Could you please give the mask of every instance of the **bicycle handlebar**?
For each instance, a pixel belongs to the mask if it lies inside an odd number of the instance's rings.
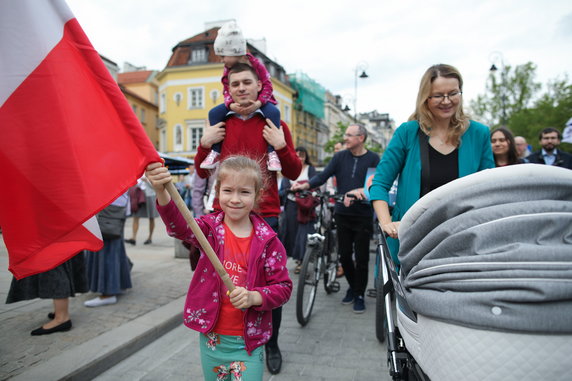
[[[293,191],[289,189],[287,192],[289,194],[293,194],[297,195],[302,198],[310,196],[324,198],[332,198],[339,202],[343,202],[344,197],[346,196],[355,200],[357,197],[353,194],[347,194],[342,193],[338,194],[332,194],[328,192],[323,192],[319,190],[309,191],[311,190],[301,190]]]

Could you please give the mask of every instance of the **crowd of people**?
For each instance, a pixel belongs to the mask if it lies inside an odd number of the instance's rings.
[[[572,168],[572,156],[558,149],[562,136],[556,128],[546,128],[539,133],[540,151],[531,152],[526,140],[504,127],[493,129],[469,118],[463,108],[463,78],[455,67],[443,64],[432,66],[422,75],[414,111],[407,122],[397,128],[382,157],[366,148],[368,132],[361,124],[350,124],[330,161],[322,171],[315,170],[306,147],[294,147],[289,128],[280,118],[268,73],[257,59],[246,52],[246,43],[235,23],[222,27],[215,43],[215,49],[225,66],[222,81],[226,102],[211,111],[198,148],[193,171],[179,182],[179,188],[189,208],[193,210],[198,229],[207,237],[221,264],[229,273],[234,287],[223,286],[215,275],[215,267],[201,251],[189,289],[184,312],[184,324],[199,332],[201,358],[205,380],[215,380],[229,374],[250,379],[262,379],[264,360],[272,375],[281,372],[282,356],[278,343],[283,306],[289,299],[293,283],[286,267],[288,256],[295,262],[294,274],[298,273],[305,250],[307,235],[313,232],[315,219],[314,206],[300,200],[299,192],[325,186],[347,196],[335,208],[339,256],[348,289],[340,303],[351,305],[357,315],[366,310],[364,295],[368,282],[369,248],[375,216],[388,237],[392,258],[398,265],[399,222],[411,206],[427,193],[458,178],[490,168],[526,163],[537,163]],[[130,270],[132,265],[126,254],[125,243],[136,245],[140,218],[148,218],[150,230],[144,244],[151,244],[155,218],[161,216],[170,234],[197,248],[199,231],[192,230],[174,204],[164,185],[174,180],[162,163],[151,163],[137,186],[111,204],[121,209],[123,222],[129,212],[133,217],[132,236],[125,239],[122,232],[112,238],[104,238],[104,247],[100,253],[81,253],[53,270],[12,283],[7,303],[38,297],[54,299],[54,311],[49,314],[50,321],[31,333],[42,335],[71,329],[67,298],[90,290],[101,295],[84,303],[88,308],[117,303],[117,295],[131,287]],[[367,201],[364,185],[369,169],[376,169]],[[390,210],[390,190],[399,178],[395,203]]]

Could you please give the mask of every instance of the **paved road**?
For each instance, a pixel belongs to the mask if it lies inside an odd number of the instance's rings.
[[[390,380],[387,368],[385,347],[376,340],[374,330],[374,299],[366,297],[366,312],[359,316],[352,312],[351,306],[341,305],[340,301],[346,288],[346,281],[341,278],[342,290],[337,294],[327,295],[321,286],[310,323],[303,328],[297,323],[295,315],[295,289],[292,298],[285,306],[279,342],[282,350],[284,360],[282,373],[274,376],[265,371],[264,380],[271,381],[328,380],[335,381]],[[197,343],[198,333],[180,326],[99,376],[97,381],[144,380],[203,380]],[[298,276],[290,272],[296,285]],[[289,268],[293,269],[293,263],[289,263]],[[370,275],[370,288],[373,283]],[[373,253],[371,259],[372,264],[374,260]]]
[[[44,366],[37,374],[44,375],[46,381],[66,375],[63,370],[59,372],[55,368],[69,363],[71,371],[70,357],[64,358],[59,362],[49,362],[66,354],[74,354],[80,346],[92,347],[92,340],[100,339],[99,344],[109,348],[116,344],[102,339],[103,335],[113,336],[111,332],[122,327],[127,327],[136,320],[156,311],[185,296],[191,274],[187,260],[174,258],[173,238],[167,236],[165,227],[160,219],[156,219],[156,228],[152,245],[142,245],[148,230],[148,220],[142,220],[138,238],[140,243],[135,246],[127,245],[127,253],[134,264],[131,275],[133,287],[118,298],[118,304],[92,309],[83,306],[83,301],[95,297],[94,293],[80,294],[70,300],[70,313],[74,328],[68,332],[42,336],[31,336],[29,332],[48,321],[47,314],[53,310],[52,301],[39,299],[4,305],[12,277],[8,270],[8,256],[4,242],[0,238],[0,380],[8,379],[21,374],[26,381],[31,379],[30,371],[39,366]],[[117,346],[127,344],[129,335],[120,336],[116,333]],[[131,235],[131,219],[127,219],[126,233]],[[84,362],[83,366],[91,366],[88,359],[75,359]],[[114,331],[123,334],[125,331]],[[132,336],[137,339],[135,332]]]
[[[181,314],[185,296],[191,274],[187,260],[174,258],[174,240],[166,235],[164,226],[158,218],[152,245],[127,245],[127,251],[134,264],[132,272],[133,288],[122,295],[116,305],[90,309],[83,306],[83,302],[95,295],[89,293],[70,299],[70,310],[73,327],[72,331],[37,337],[30,336],[30,331],[47,321],[46,314],[52,310],[52,300],[32,300],[7,305],[0,303],[0,380],[88,380],[98,376],[100,380],[202,380],[196,349],[197,334],[181,325]],[[354,315],[350,307],[339,304],[347,285],[342,278],[342,293],[328,295],[320,288],[311,322],[304,328],[299,327],[295,317],[295,298],[285,306],[280,339],[284,360],[283,372],[276,376],[265,375],[265,380],[388,380],[384,347],[376,341],[374,331],[374,300],[366,297],[367,309],[363,315]],[[6,247],[0,239],[0,299],[5,300],[11,282]],[[138,239],[143,241],[148,228],[147,221],[142,220]],[[132,222],[129,218],[125,231],[130,234]],[[298,275],[291,275],[295,281]]]

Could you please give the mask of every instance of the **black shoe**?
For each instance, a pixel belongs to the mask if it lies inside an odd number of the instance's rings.
[[[341,302],[341,303],[346,305],[354,303],[354,294],[352,289],[350,287],[347,291],[346,295],[344,298]]]
[[[47,315],[50,320],[53,320],[55,317],[55,313],[53,312],[51,312]]]
[[[265,346],[266,358],[266,364],[269,372],[274,375],[279,373],[281,369],[282,362],[282,358],[281,353],[278,347],[273,347]]]
[[[128,243],[132,245],[136,245],[136,241],[133,239],[126,239],[124,240],[127,244]]]
[[[63,332],[68,331],[72,328],[72,324],[71,320],[69,320],[59,325],[49,329],[45,329],[41,327],[31,332],[31,335],[34,336],[44,335],[51,334],[57,332]]]
[[[144,244],[145,245],[151,244],[153,242],[151,241],[153,240],[149,239],[145,241]]]

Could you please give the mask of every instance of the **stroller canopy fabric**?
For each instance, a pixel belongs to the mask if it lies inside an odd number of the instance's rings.
[[[439,188],[423,197],[406,213],[399,227],[401,273],[408,303],[418,313],[441,320],[472,327],[506,331],[545,333],[572,333],[572,170],[536,164],[523,164],[487,170],[456,180]]]

